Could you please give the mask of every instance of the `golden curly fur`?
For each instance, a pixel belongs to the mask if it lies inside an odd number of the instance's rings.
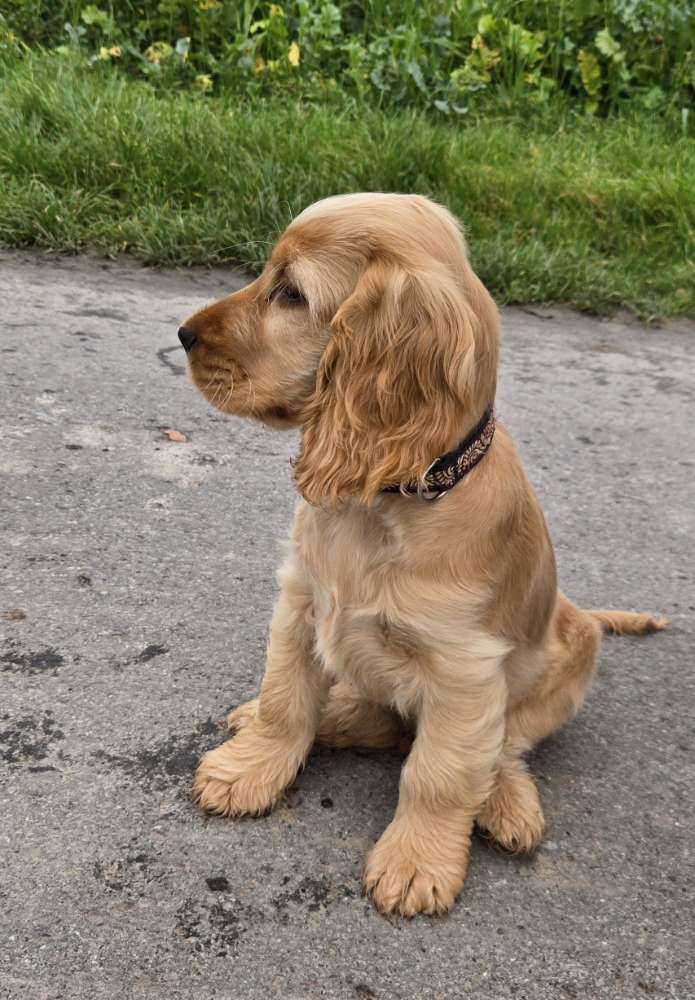
[[[407,915],[448,911],[463,886],[474,822],[509,851],[531,851],[542,839],[544,823],[537,788],[522,759],[525,752],[568,720],[580,707],[597,658],[601,629],[637,634],[663,627],[650,615],[579,610],[557,588],[554,555],[543,515],[508,433],[499,424],[488,455],[460,484],[436,504],[381,488],[420,479],[434,458],[457,444],[478,422],[495,395],[499,332],[495,304],[470,267],[460,229],[448,211],[420,196],[366,194],[327,198],[304,211],[280,238],[262,275],[245,289],[198,312],[185,323],[198,339],[189,354],[191,376],[210,402],[226,412],[256,418],[273,426],[302,428],[302,443],[294,469],[300,500],[270,634],[266,670],[259,698],[233,712],[228,722],[237,735],[203,757],[195,777],[194,795],[204,810],[225,815],[260,814],[273,806],[301,768],[316,738],[334,745],[391,746],[408,730],[415,738],[401,775],[399,802],[394,818],[367,858],[364,883],[379,911]]]

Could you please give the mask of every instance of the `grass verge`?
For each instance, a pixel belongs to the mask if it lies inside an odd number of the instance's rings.
[[[327,109],[273,101],[236,102],[230,97],[209,100],[185,93],[156,94],[148,86],[65,57],[38,53],[5,60],[0,88],[0,244],[6,247],[34,246],[55,251],[74,251],[90,247],[110,256],[124,250],[149,263],[187,264],[229,261],[257,268],[268,246],[293,215],[314,200],[337,192],[363,190],[419,191],[448,205],[465,222],[475,268],[499,301],[565,301],[600,313],[625,305],[645,318],[695,313],[695,140],[682,136],[673,121],[642,114],[601,120],[557,112],[526,120],[490,116],[460,125],[434,122],[416,111],[388,112],[351,103]]]

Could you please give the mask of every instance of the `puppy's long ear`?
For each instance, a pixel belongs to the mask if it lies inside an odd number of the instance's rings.
[[[350,297],[342,305],[332,320],[332,336],[320,363],[314,395],[305,412],[303,442],[294,473],[301,494],[311,502],[351,495],[369,503],[386,484],[406,484],[422,477],[434,458],[453,446],[467,420],[472,427],[484,410],[493,401],[497,355],[496,310],[488,294],[469,269],[465,281],[459,281],[441,264],[408,271],[393,263],[374,261],[366,269]]]

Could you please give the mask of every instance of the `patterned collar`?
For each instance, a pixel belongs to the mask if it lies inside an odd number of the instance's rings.
[[[496,423],[493,407],[489,406],[476,426],[457,447],[434,460],[425,473],[421,481],[408,484],[403,490],[397,485],[387,486],[380,492],[401,492],[407,495],[416,495],[427,501],[437,500],[450,490],[474,468],[487,452],[492,442]]]

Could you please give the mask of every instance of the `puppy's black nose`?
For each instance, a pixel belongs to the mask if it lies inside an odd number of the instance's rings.
[[[197,336],[193,330],[185,326],[181,326],[178,331],[178,337],[186,352],[188,352],[194,347],[197,342]]]

